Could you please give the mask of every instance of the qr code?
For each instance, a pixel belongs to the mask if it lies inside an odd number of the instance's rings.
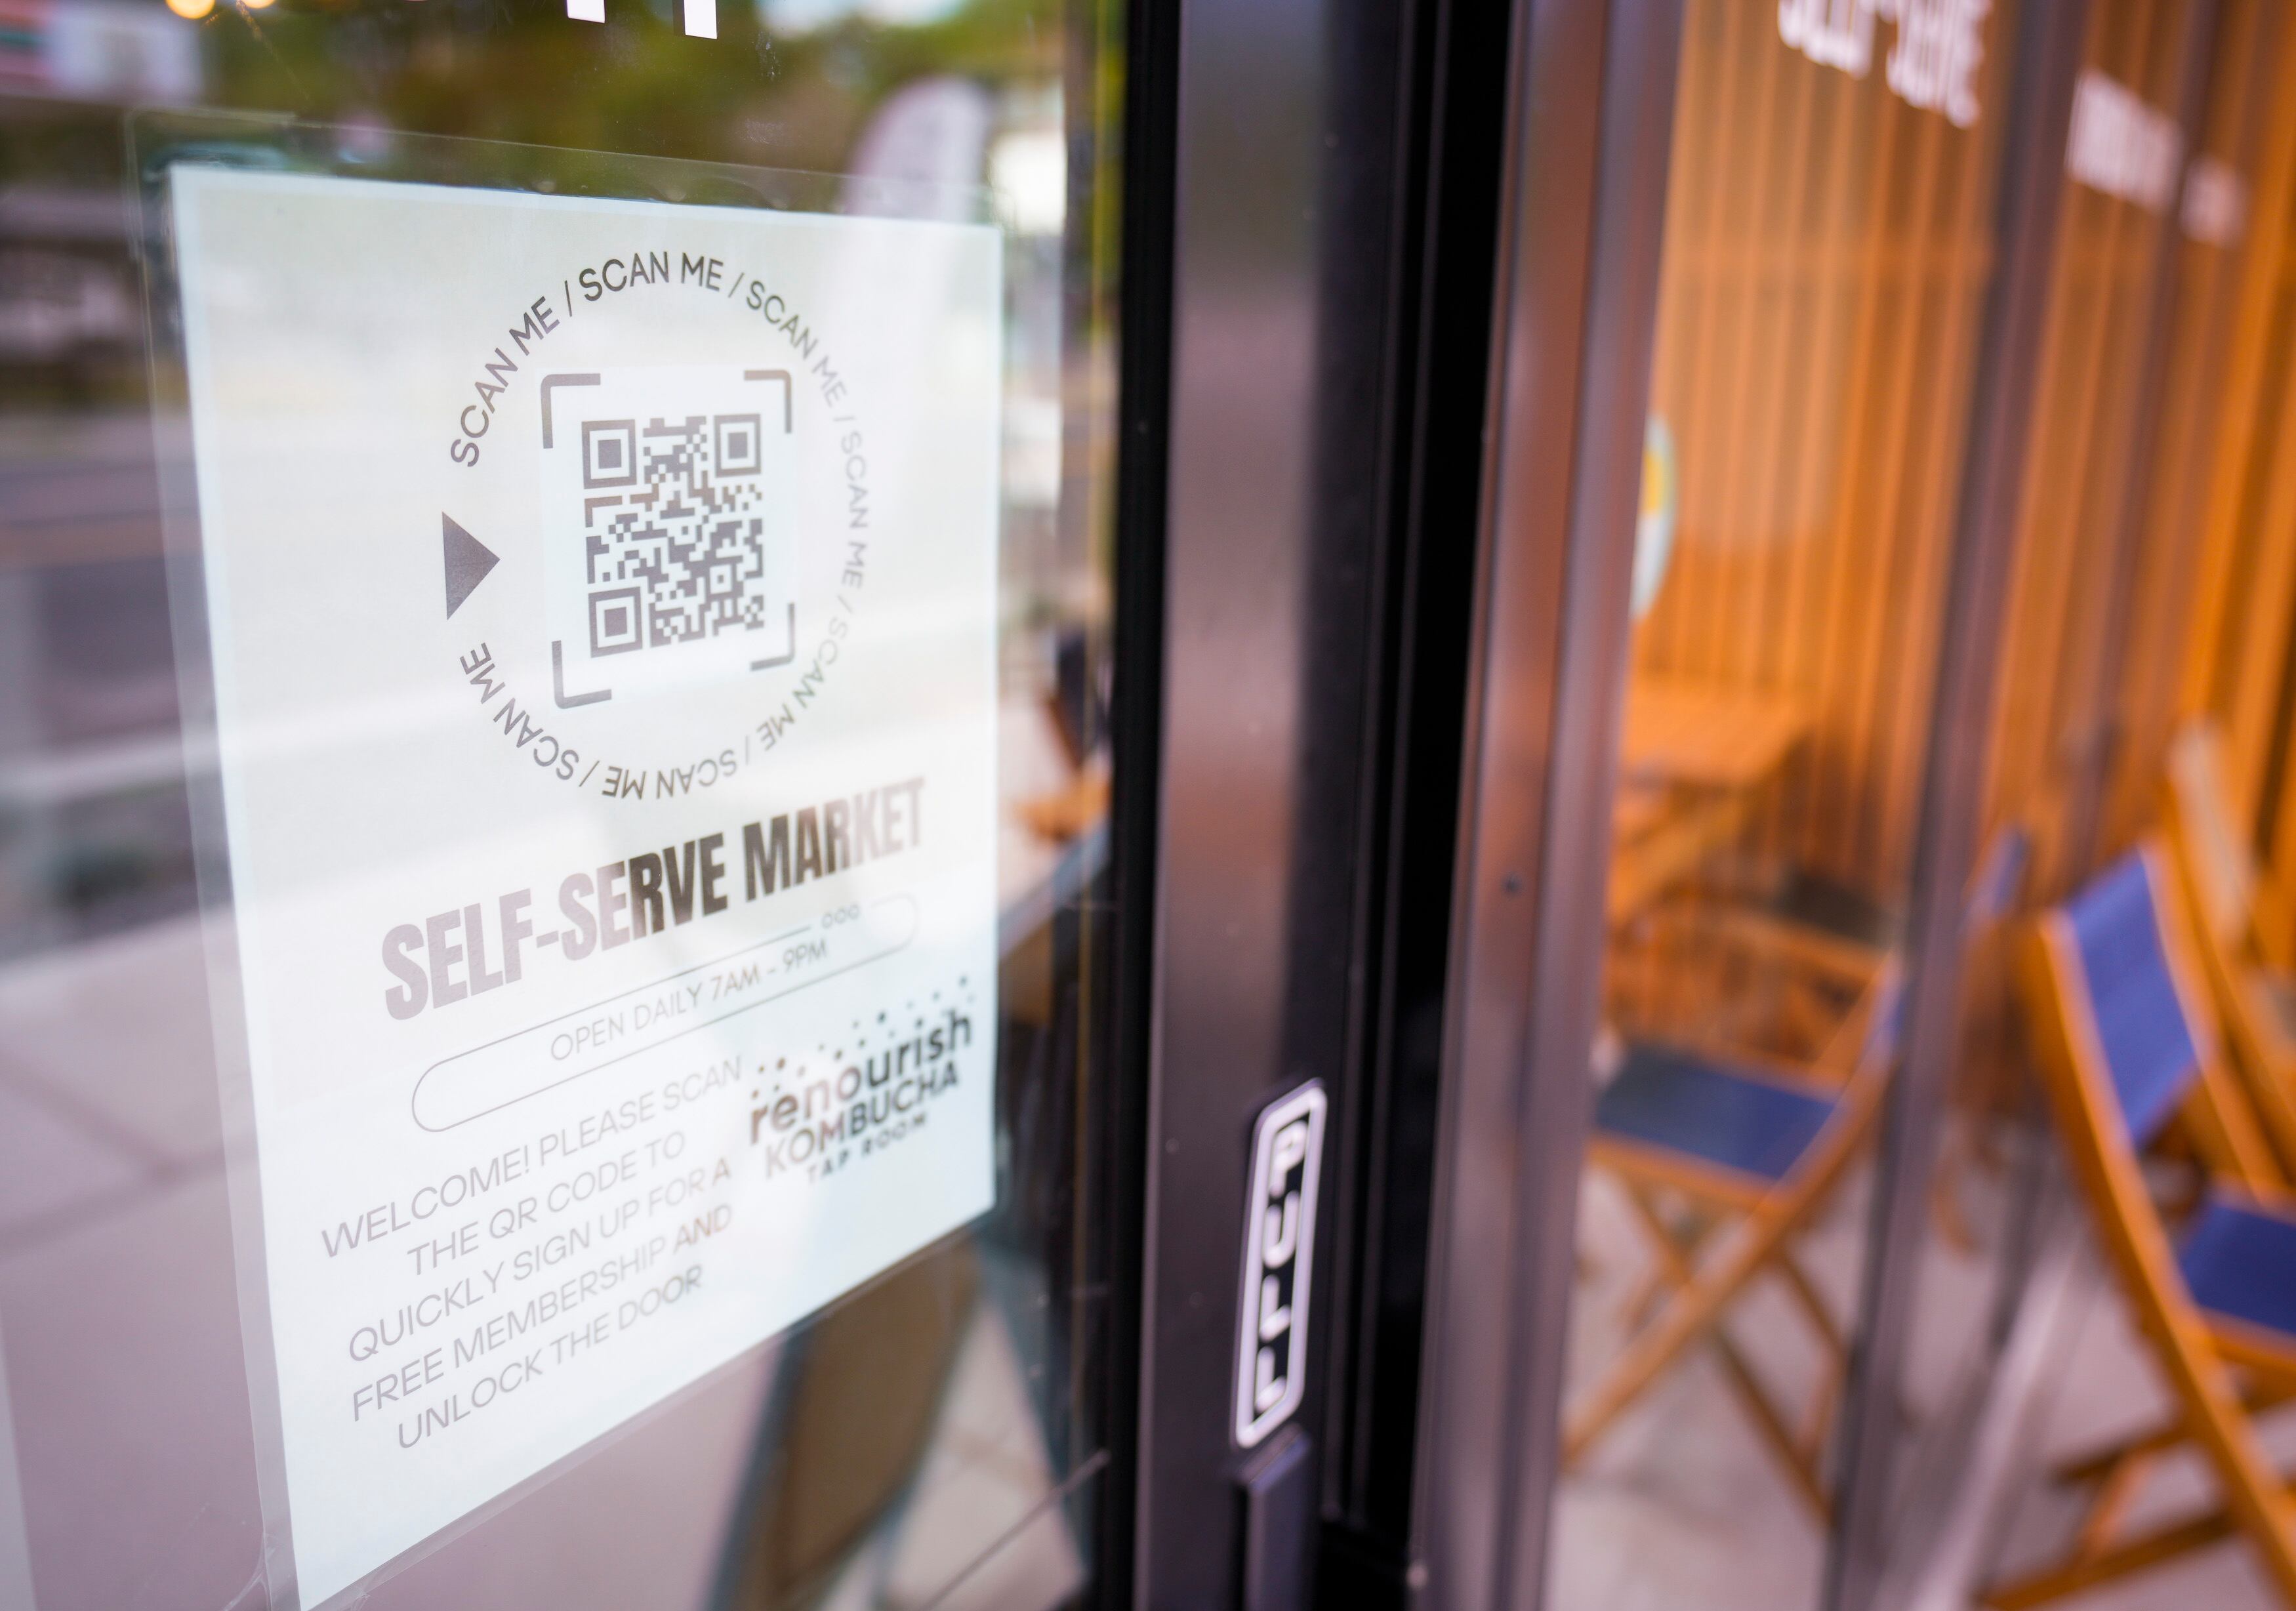
[[[767,624],[768,598],[761,479],[763,427],[759,413],[586,420],[581,424],[587,612],[591,655],[603,656],[760,629]]]
[[[792,377],[786,372],[707,365],[628,367],[543,377],[538,491],[545,530],[544,606],[561,701],[666,691],[791,663],[800,630],[797,598],[800,487]],[[567,666],[591,667],[568,679]]]

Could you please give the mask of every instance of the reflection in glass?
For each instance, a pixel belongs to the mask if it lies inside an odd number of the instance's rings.
[[[1997,819],[2014,810],[2036,830],[2035,901],[2093,934],[2152,935],[2186,969],[2186,1013],[2223,1051],[2220,1067],[2168,1071],[2191,1088],[2154,1114],[2073,1101],[2062,1032],[2083,1018],[2029,955],[2014,983],[2000,963],[1972,979],[1964,1070],[1935,1185],[1941,1209],[1957,1206],[2005,1171],[2043,1205],[2008,1272],[2019,1305],[1986,1419],[2022,1428],[1989,1525],[1973,1532],[1971,1574],[1995,1592],[2039,1594],[2068,1561],[2131,1603],[2267,1604],[2277,1566],[2246,1548],[2143,1548],[2183,1516],[2185,1461],[2121,1461],[2098,1452],[2177,1415],[2174,1378],[2147,1335],[2171,1294],[2129,1279],[2119,1238],[2145,1217],[2197,1262],[2208,1248],[2210,1193],[2242,1179],[2278,1186],[2291,1156],[2286,1063],[2268,981],[2288,931],[2273,912],[2269,732],[2284,720],[2285,621],[2265,626],[2246,590],[2264,586],[2273,544],[2259,537],[2258,433],[2278,414],[2285,331],[2254,311],[2285,217],[2233,225],[2234,205],[2287,132],[2265,109],[2285,104],[2288,37],[2277,10],[2237,1],[2218,7],[2108,5],[2093,16],[2076,93],[2031,474],[2052,495],[2030,499],[2023,518],[1985,809]],[[2123,1194],[2117,1214],[2095,1190],[2097,1147],[2140,1151],[2155,1202]],[[1923,1251],[1923,1315],[1945,1309],[1960,1222],[1941,1213]],[[2184,145],[2179,121],[2196,133],[2177,199],[2161,193],[2160,168],[2108,161],[2109,150]],[[2271,1264],[2239,1240],[2212,1272],[2252,1296],[2278,1283]],[[1947,1435],[1921,1447],[1906,1477],[1948,1469],[1962,1445]],[[2063,1157],[2079,1182],[2054,1202],[2038,1165]],[[1982,1362],[1984,1337],[1970,1321],[1967,1354]]]
[[[1863,1271],[1877,1137],[1898,1064],[1915,819],[1980,315],[1990,273],[2001,106],[2014,12],[1958,7],[1976,48],[1926,56],[1907,29],[1867,9],[1693,4],[1685,18],[1635,591],[1636,623],[1612,827],[1603,1024],[1593,1065],[1594,1127],[1583,1177],[1551,1599],[1577,1611],[1652,1604],[1770,1607],[1816,1605],[1837,1499],[1833,1459]],[[1997,920],[2005,897],[1972,891],[1972,924]]]

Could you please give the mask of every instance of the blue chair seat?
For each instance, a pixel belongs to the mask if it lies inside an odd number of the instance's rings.
[[[1775,1183],[1791,1171],[1836,1110],[1834,1101],[1694,1054],[1647,1043],[1635,1043],[1598,1100],[1595,1123],[1598,1132],[1620,1141],[1675,1152],[1742,1175]]]
[[[2284,1337],[2296,1348],[2296,1223],[2244,1203],[2211,1198],[2188,1230],[2179,1252],[2179,1263],[2196,1304],[2210,1314]]]

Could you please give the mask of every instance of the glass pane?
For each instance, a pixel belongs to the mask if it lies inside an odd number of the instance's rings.
[[[1604,1022],[1595,1058],[1595,1125],[1583,1174],[1551,1596],[1557,1606],[1815,1607],[1819,1598],[1835,1500],[1834,1446],[1864,1268],[1877,1135],[1897,1061],[1916,819],[1981,321],[1996,259],[1995,215],[2016,8],[1692,4],[1685,19],[1633,597],[1635,624],[1609,887]]]
[[[2015,831],[2032,847],[2021,895],[2028,905],[2059,899],[2135,830],[2130,800],[2109,800],[2103,724],[2123,687],[2151,711],[2128,721],[2120,765],[2156,767],[2174,717],[2177,620],[2189,603],[2188,572],[2157,538],[2194,519],[2194,432],[2206,430],[2216,392],[2202,368],[2223,363],[2224,247],[2198,212],[2180,255],[2165,383],[2151,381],[2163,237],[2179,220],[2167,196],[2136,194],[2093,156],[2108,127],[2134,119],[2171,134],[2201,14],[2194,6],[2104,4],[2095,11],[2081,71],[2049,299],[2047,347],[2034,413],[2030,496],[2016,536],[2016,563],[2004,631],[1983,820],[1995,837]],[[1922,1419],[1900,1451],[1899,1481],[1942,1482],[1941,1468],[1964,1458],[1994,1368],[1999,1304],[2015,1295],[2050,1141],[2032,1084],[2004,935],[1972,936],[1959,1036],[1920,1263],[1919,1336],[1902,1391]],[[2232,161],[2253,111],[2242,106],[2260,12],[2233,4],[2218,19],[2210,101],[2220,160]]]
[[[2026,506],[2021,523],[1984,811],[1990,823],[2023,823],[2036,849],[2025,898],[2037,908],[2065,903],[2139,846],[2157,853],[2168,902],[2161,922],[2195,961],[2194,1008],[2223,1026],[2226,1130],[2197,1098],[2146,1159],[2163,1230],[2183,1241],[2210,1173],[2284,1181],[2282,1076],[2245,1034],[2267,998],[2218,966],[2252,967],[2251,912],[2217,905],[2218,872],[2253,879],[2262,847],[2262,734],[2274,726],[2285,626],[2241,631],[2247,589],[2286,598],[2284,585],[2259,572],[2258,443],[2273,429],[2285,319],[2259,297],[2286,222],[2251,217],[2251,199],[2288,127],[2270,110],[2285,78],[2285,18],[2272,7],[2240,3],[2219,6],[2103,4],[2093,13],[2076,94]],[[1931,1417],[1900,1453],[1901,1506],[1909,1521],[1893,1566],[1908,1579],[1923,1567],[1919,1517],[1980,1440],[2014,1432],[1980,1526],[1964,1519],[1969,1577],[2008,1593],[2101,1536],[2136,1537],[2177,1509],[2176,1465],[2119,1470],[2100,1484],[2055,1475],[2171,1412],[2170,1382],[2115,1269],[2104,1207],[2079,1183],[2050,1200],[2054,1158],[2085,1144],[2059,1097],[2046,996],[1997,949],[1973,952],[1916,1304],[1934,1356],[1958,1368],[1905,1385]],[[2242,1549],[2165,1552],[2113,1591],[2118,1604],[2274,1604]],[[2254,722],[2245,754],[2226,744],[2226,724],[2243,699]],[[2180,151],[2179,108],[2199,91],[2197,142]],[[2113,151],[2166,151],[2180,161],[2132,164]],[[2088,1531],[2091,1500],[2119,1511]],[[2251,1267],[2234,1275],[2268,1287],[2269,1272]]]
[[[14,1607],[1059,1605],[1088,1589],[1106,1439],[1101,1034],[1107,807],[1119,16],[1095,0],[580,0],[488,8],[447,0],[50,0],[9,24],[0,74],[0,1602]]]

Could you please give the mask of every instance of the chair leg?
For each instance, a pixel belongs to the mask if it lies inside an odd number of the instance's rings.
[[[1812,1394],[1798,1443],[1801,1460],[1808,1464],[1813,1475],[1813,1484],[1824,1453],[1825,1440],[1831,1427],[1841,1375],[1840,1370],[1829,1370],[1820,1380]]]
[[[1662,1303],[1693,1278],[1697,1255],[1714,1228],[1715,1222],[1702,1214],[1689,1230],[1678,1231],[1664,1216],[1648,1188],[1631,1181],[1620,1181],[1622,1190],[1653,1247],[1653,1263],[1628,1302],[1621,1306],[1630,1335],[1645,1326]]]
[[[1759,1378],[1718,1316],[1707,1339],[1719,1357],[1726,1376],[1764,1441],[1792,1475],[1796,1490],[1824,1525],[1831,1522],[1831,1504],[1818,1475],[1815,1435],[1806,1442],[1794,1435],[1760,1383]],[[1678,1292],[1694,1278],[1693,1259],[1702,1234],[1686,1246],[1676,1238],[1640,1187],[1628,1182],[1625,1191],[1655,1244],[1659,1265],[1653,1279]],[[1818,1408],[1822,1415],[1827,1403],[1822,1390]]]
[[[1814,1455],[1803,1446],[1771,1402],[1746,1359],[1718,1320],[1710,1338],[1758,1431],[1792,1479],[1794,1487],[1821,1525],[1829,1525],[1832,1517],[1831,1501],[1820,1478]]]
[[[1782,1248],[1775,1265],[1821,1341],[1830,1362],[1813,1394],[1798,1443],[1803,1458],[1814,1472],[1820,1459],[1842,1376],[1846,1373],[1848,1351],[1845,1337],[1811,1278],[1789,1248]]]
[[[2104,1478],[2075,1543],[2075,1558],[2087,1558],[2105,1553],[2128,1509],[2161,1458],[2151,1452],[2130,1455],[2117,1464]]]
[[[2142,1482],[2161,1453],[2190,1439],[2181,1427],[2148,1435],[2116,1451],[2111,1462],[2103,1466],[2104,1484],[2071,1549],[2057,1564],[1986,1589],[1980,1603],[1995,1611],[2020,1611],[2146,1569],[2230,1538],[2243,1535],[2263,1556],[2268,1574],[2277,1563],[2270,1559],[2275,1541],[2260,1538],[2234,1517],[2228,1508],[2220,1507],[2152,1530],[2115,1545],[2106,1542]],[[2094,1458],[2082,1467],[2098,1466]]]
[[[1566,1466],[1574,1462],[1636,1398],[1712,1326],[1718,1314],[1775,1251],[1775,1231],[1748,1219],[1729,1239],[1733,1244],[1686,1282],[1653,1322],[1633,1337],[1595,1386],[1566,1417],[1562,1456]]]
[[[2021,1611],[2179,1557],[2234,1535],[2238,1529],[2227,1511],[2217,1510],[2150,1532],[2108,1550],[2085,1556],[2076,1555],[2057,1566],[1987,1589],[1980,1602],[1995,1611]]]
[[[1789,1250],[1782,1250],[1775,1264],[1790,1290],[1820,1337],[1838,1369],[1846,1359],[1846,1343],[1840,1328],[1817,1291],[1814,1282]]]
[[[1661,1263],[1654,1262],[1619,1306],[1626,1329],[1629,1336],[1645,1322],[1650,1314],[1673,1286]]]
[[[1664,1301],[1679,1292],[1693,1273],[1696,1248],[1703,1241],[1703,1231],[1682,1239],[1667,1222],[1646,1187],[1631,1180],[1620,1180],[1620,1184],[1629,1208],[1639,1222],[1652,1253],[1652,1264],[1622,1308],[1629,1337],[1642,1330]]]
[[[2052,1468],[2048,1479],[2059,1484],[2072,1485],[2110,1477],[2117,1467],[2130,1459],[2160,1453],[2190,1442],[2192,1434],[2180,1418],[2146,1432],[2063,1461]],[[2269,1411],[2296,1398],[2296,1387],[2273,1386],[2250,1388],[2242,1393],[2242,1407],[2251,1417]]]

